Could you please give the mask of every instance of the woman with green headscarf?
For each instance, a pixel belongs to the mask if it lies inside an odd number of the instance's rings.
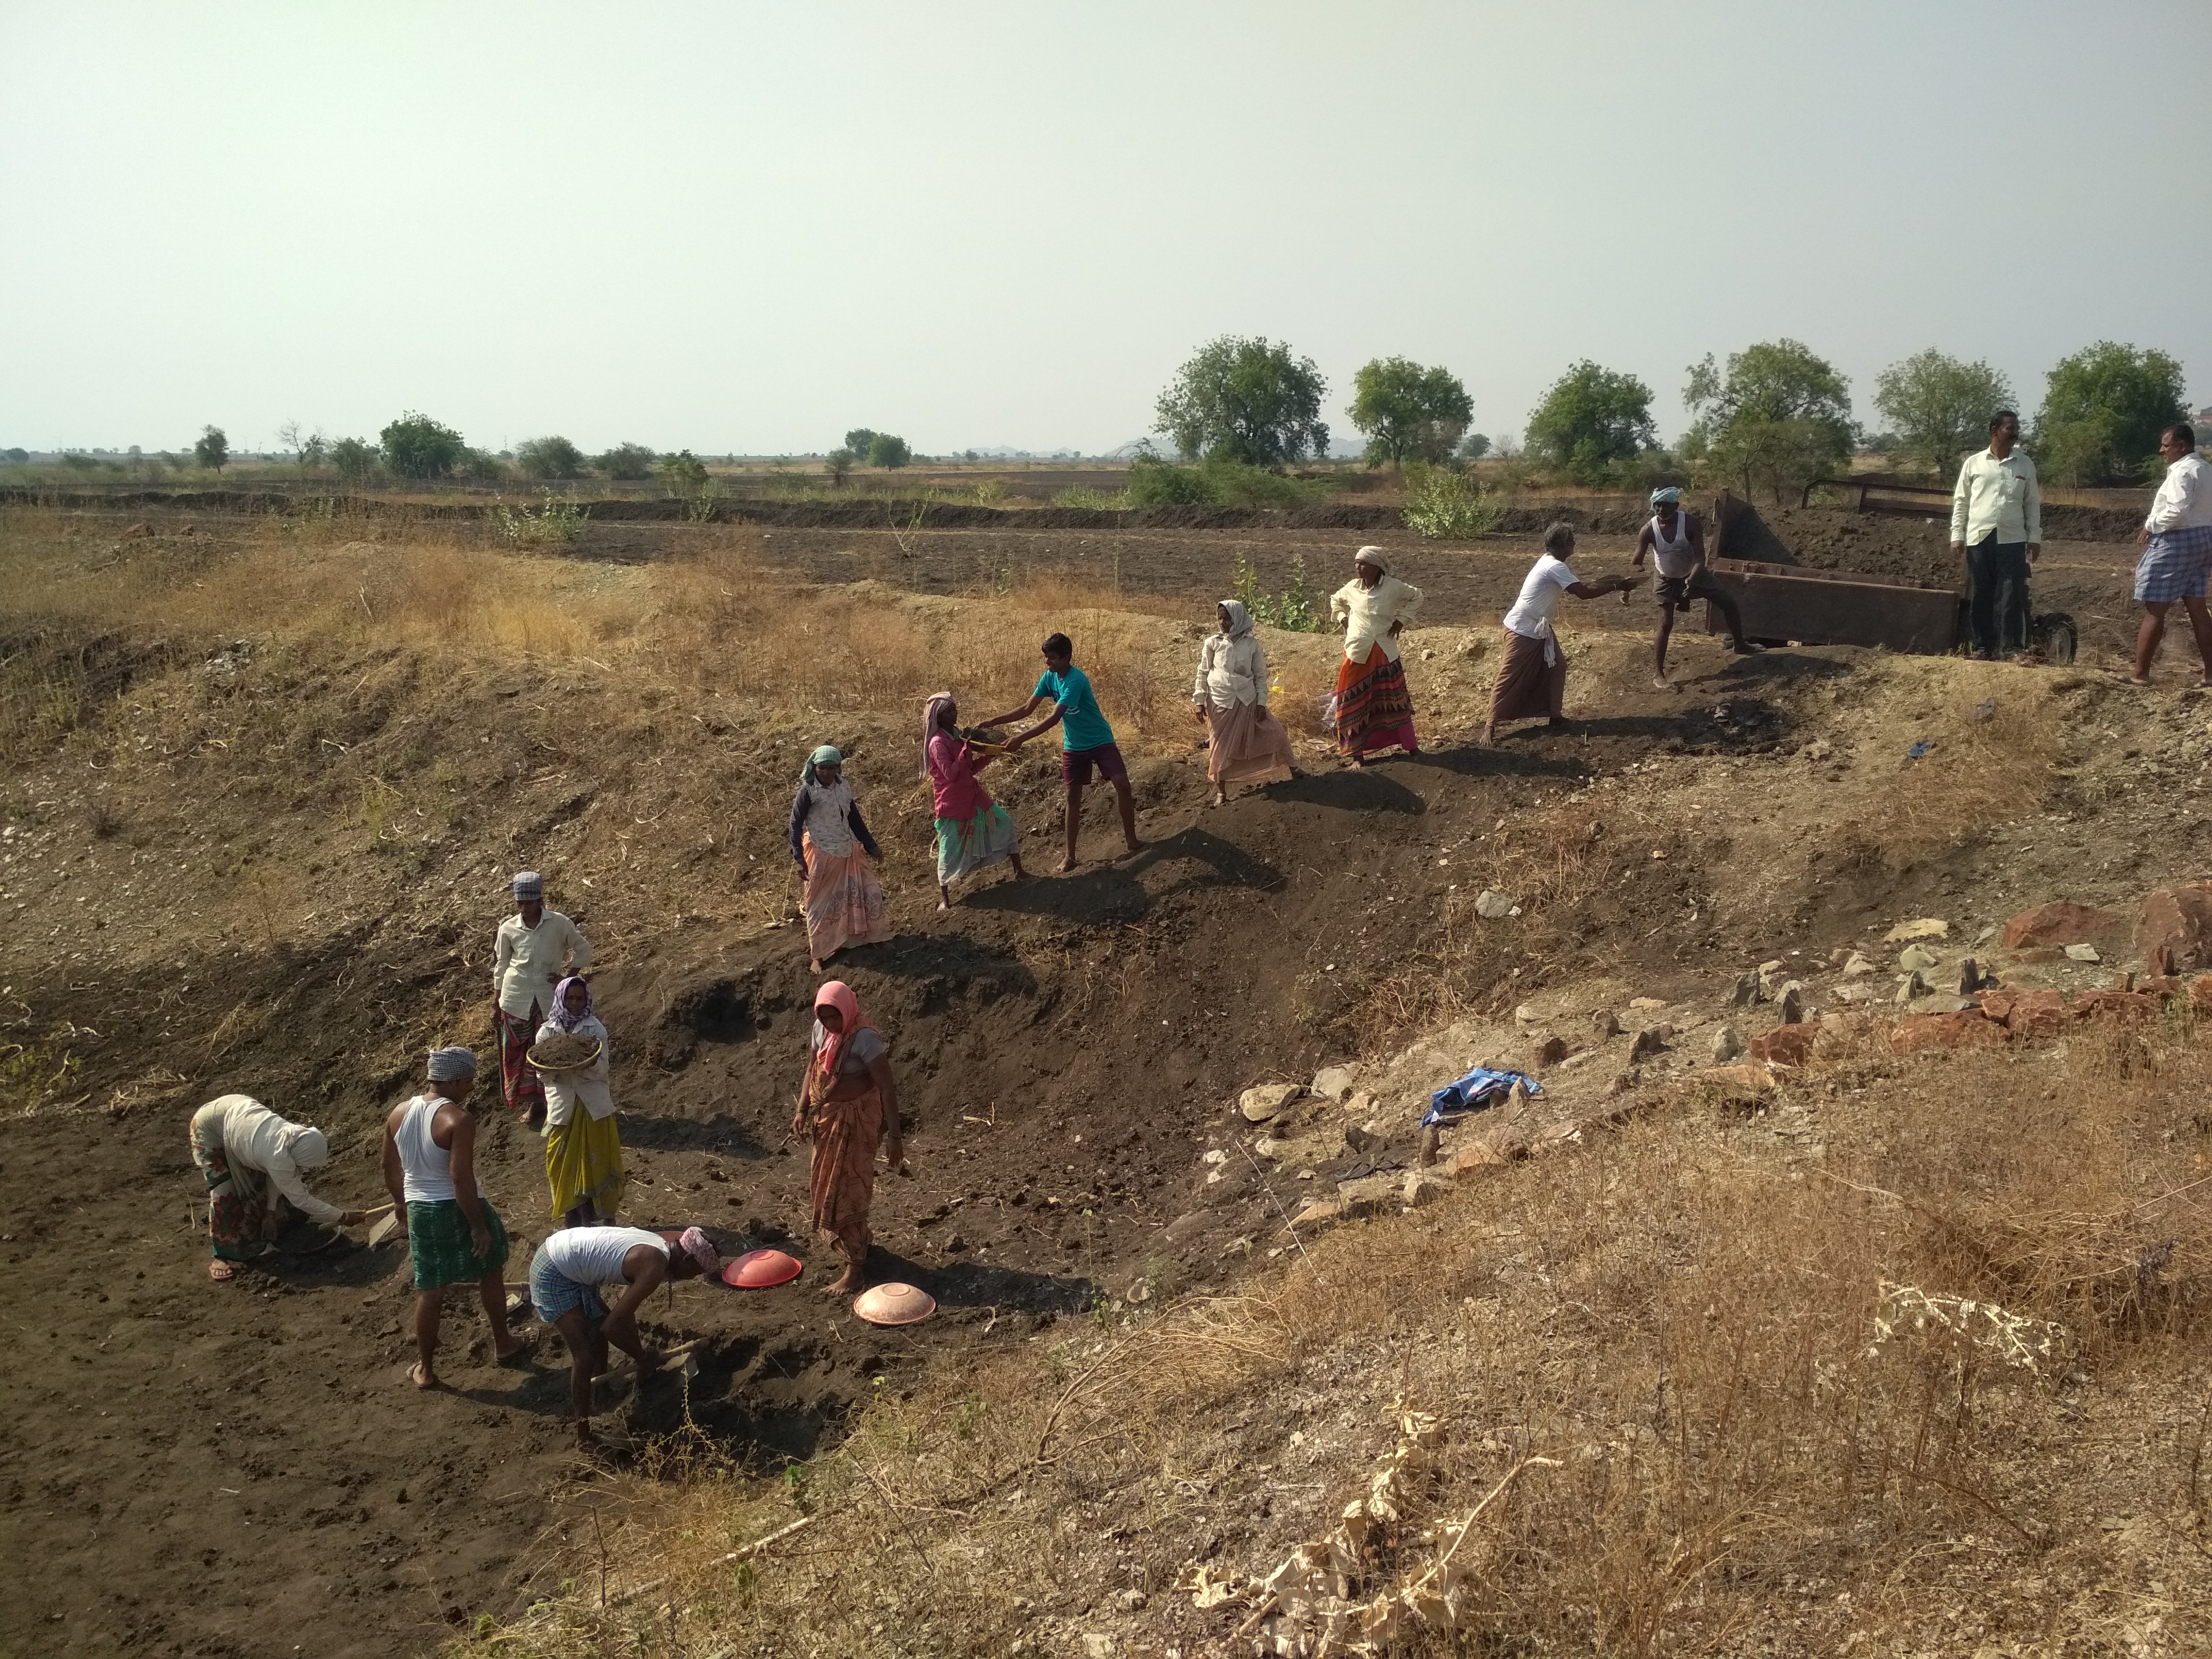
[[[884,894],[872,866],[882,855],[860,811],[852,789],[842,776],[842,751],[827,744],[813,751],[804,769],[791,812],[788,842],[803,876],[803,903],[811,970],[820,972],[824,961],[848,945],[882,942],[890,938]]]

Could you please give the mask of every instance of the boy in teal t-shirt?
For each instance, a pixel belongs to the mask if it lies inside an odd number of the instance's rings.
[[[1096,769],[1114,786],[1127,850],[1133,853],[1143,848],[1135,829],[1133,799],[1125,763],[1115,743],[1112,728],[1099,708],[1088,676],[1073,665],[1073,644],[1064,634],[1054,633],[1042,643],[1045,667],[1029,701],[1018,708],[984,724],[994,727],[1025,719],[1042,702],[1054,705],[1051,716],[1008,740],[1010,751],[1060,724],[1064,731],[1062,769],[1066,794],[1066,855],[1059,871],[1064,874],[1077,865],[1082,793]]]

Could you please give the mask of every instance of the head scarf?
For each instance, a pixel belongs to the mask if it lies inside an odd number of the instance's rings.
[[[702,1273],[711,1276],[718,1271],[720,1266],[719,1256],[714,1246],[699,1227],[692,1226],[684,1230],[676,1242],[678,1247],[700,1265]]]
[[[542,876],[537,871],[525,871],[515,873],[511,883],[514,899],[522,902],[544,900],[544,884]]]
[[[939,720],[944,711],[955,708],[955,698],[950,691],[936,693],[929,697],[925,706],[921,772],[925,777],[929,776],[928,751],[931,740],[940,730]]]
[[[1388,569],[1383,549],[1375,545],[1366,545],[1358,549],[1355,555],[1355,565],[1364,564],[1370,566],[1378,571],[1387,574]]]
[[[840,981],[830,981],[821,985],[812,1004],[817,1016],[823,1006],[834,1007],[842,1015],[841,1029],[833,1032],[824,1026],[824,1041],[817,1060],[823,1076],[834,1081],[844,1046],[861,1024],[856,996],[848,985]]]
[[[281,1148],[301,1169],[319,1168],[330,1161],[327,1139],[320,1129],[307,1126],[288,1125],[280,1136]]]
[[[589,982],[580,975],[572,975],[560,980],[554,991],[552,1009],[546,1018],[559,1030],[568,1031],[583,1020],[591,1017],[593,1011]],[[567,1004],[567,994],[572,985],[583,988],[586,999],[585,1006],[580,1013],[571,1013]]]
[[[427,1079],[432,1082],[460,1080],[472,1078],[477,1074],[477,1064],[473,1050],[465,1046],[449,1046],[431,1050],[428,1057]]]
[[[1653,489],[1650,498],[1650,505],[1656,508],[1662,505],[1679,505],[1681,499],[1680,488],[1669,486]]]
[[[802,783],[811,786],[817,782],[817,769],[824,766],[841,766],[843,757],[840,750],[833,744],[823,744],[813,750],[806,762],[802,773]]]
[[[1254,622],[1248,610],[1241,602],[1231,599],[1219,602],[1219,609],[1227,612],[1230,623],[1228,636],[1233,639],[1246,637],[1253,632]]]

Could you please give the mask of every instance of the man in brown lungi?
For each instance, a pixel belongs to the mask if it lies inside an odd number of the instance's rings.
[[[1572,526],[1557,521],[1547,528],[1543,538],[1545,550],[1524,580],[1515,605],[1504,615],[1505,653],[1495,685],[1483,741],[1494,743],[1499,721],[1542,716],[1554,727],[1567,725],[1563,710],[1567,665],[1553,628],[1553,616],[1562,592],[1588,601],[1632,589],[1642,581],[1642,574],[1607,578],[1595,584],[1581,582],[1569,565],[1577,537]]]

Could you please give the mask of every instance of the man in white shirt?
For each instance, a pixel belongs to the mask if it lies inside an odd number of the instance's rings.
[[[2028,622],[2027,586],[2028,569],[2039,553],[2041,536],[2039,489],[2033,460],[2017,447],[2020,425],[2015,412],[2002,409],[1990,419],[1989,448],[1965,459],[1954,486],[1950,537],[1952,550],[1961,557],[1967,585],[1969,641],[1974,659],[1989,661],[2026,647]]]
[[[2137,538],[2145,550],[2138,562],[2133,593],[2145,605],[2130,684],[2147,684],[2172,602],[2178,598],[2185,606],[2204,665],[2203,684],[2212,686],[2212,617],[2208,617],[2206,595],[2212,580],[2212,469],[2197,452],[2194,428],[2179,422],[2162,432],[2159,450],[2168,468]]]
[[[546,1115],[543,1085],[526,1058],[541,1024],[554,1006],[553,994],[559,979],[588,967],[592,957],[588,941],[568,916],[544,907],[543,878],[535,871],[523,871],[512,878],[517,913],[503,920],[496,933],[494,954],[494,1024],[500,1049],[503,1098],[509,1109],[522,1114],[531,1129],[541,1127]]]
[[[1588,601],[1638,586],[1643,575],[1610,577],[1594,584],[1581,582],[1568,563],[1577,540],[1573,527],[1557,521],[1544,532],[1544,551],[1524,580],[1514,606],[1504,615],[1505,650],[1493,691],[1483,741],[1494,744],[1499,721],[1541,715],[1553,726],[1565,726],[1564,703],[1566,664],[1551,621],[1563,592]]]

